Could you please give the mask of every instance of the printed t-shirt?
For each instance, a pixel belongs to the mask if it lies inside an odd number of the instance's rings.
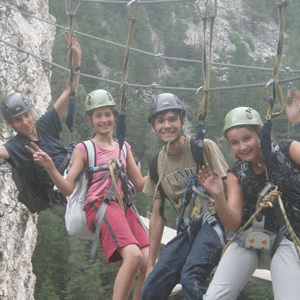
[[[178,212],[179,213],[182,206],[185,189],[189,180],[197,175],[196,172],[196,162],[194,161],[190,147],[190,137],[186,135],[184,145],[180,152],[173,156],[168,156],[161,183],[163,189],[168,198],[173,201]],[[226,178],[228,166],[218,146],[211,140],[205,138],[204,142],[203,155],[203,160],[205,164],[208,163],[212,169],[217,171],[222,178]],[[147,178],[143,192],[153,198],[156,185],[152,180],[148,172]],[[199,197],[196,197],[195,205],[191,217],[193,219],[199,218],[203,214]],[[166,157],[165,147],[163,147],[158,156],[158,174],[160,175],[163,169],[163,165]],[[213,214],[217,212],[213,201],[207,202],[209,211]],[[160,199],[162,198],[158,190],[155,197],[155,198]],[[187,207],[186,212],[189,211]]]

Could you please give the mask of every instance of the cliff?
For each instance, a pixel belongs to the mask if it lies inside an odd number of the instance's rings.
[[[51,55],[55,34],[55,28],[45,23],[22,14],[16,10],[21,10],[25,12],[50,21],[56,21],[49,13],[48,0],[9,0],[0,3],[0,37],[5,42],[0,42],[0,92],[2,97],[13,92],[20,92],[26,95],[35,106],[37,115],[41,115],[46,109],[51,99],[50,79],[44,71],[40,60],[5,43],[14,45],[36,56],[51,60]],[[34,299],[34,291],[35,277],[32,271],[31,257],[35,247],[37,234],[36,226],[37,220],[37,214],[31,214],[23,204],[17,202],[17,193],[14,184],[11,179],[11,173],[8,165],[2,165],[0,170],[0,189],[1,193],[0,200],[0,299],[4,300],[15,299]],[[5,143],[12,133],[5,124],[1,115],[0,120],[2,125],[0,129],[0,144]]]

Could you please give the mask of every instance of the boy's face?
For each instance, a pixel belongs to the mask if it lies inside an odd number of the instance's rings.
[[[12,122],[7,122],[8,126],[12,127],[13,128],[19,133],[27,137],[31,136],[31,135],[34,131],[34,122],[32,112],[29,110],[19,115],[14,117],[10,120]]]
[[[182,134],[182,128],[185,124],[185,118],[182,119],[182,124],[178,113],[172,111],[168,111],[164,114],[162,114],[156,117],[151,125],[153,132],[155,132],[158,138],[165,144],[166,144],[170,141],[171,144],[179,139]]]

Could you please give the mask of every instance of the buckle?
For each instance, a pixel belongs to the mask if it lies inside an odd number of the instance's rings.
[[[115,196],[113,192],[110,190],[107,194],[106,196],[105,194],[104,201],[109,204],[111,204],[109,203],[113,200],[115,200]]]

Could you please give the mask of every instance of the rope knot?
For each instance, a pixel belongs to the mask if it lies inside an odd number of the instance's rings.
[[[278,192],[278,186],[275,186],[274,190],[271,191],[268,195],[263,198],[260,204],[260,207],[264,208],[273,207],[273,202],[282,194],[279,190]]]

